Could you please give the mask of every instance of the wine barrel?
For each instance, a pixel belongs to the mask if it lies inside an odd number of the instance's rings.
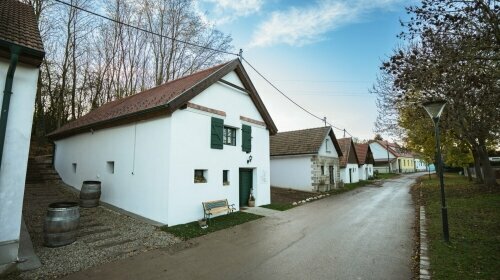
[[[80,218],[78,202],[57,202],[49,205],[44,225],[44,244],[48,247],[58,247],[70,244],[76,241],[77,230]]]
[[[101,182],[99,181],[84,181],[80,192],[80,206],[86,208],[96,207],[99,206],[99,201],[101,194]]]

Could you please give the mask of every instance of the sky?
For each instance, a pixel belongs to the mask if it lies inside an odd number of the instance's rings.
[[[397,0],[322,0],[318,1],[266,0],[197,0],[196,9],[207,23],[212,24],[219,30],[232,36],[235,52],[243,48],[243,57],[287,95],[301,105],[320,117],[326,117],[328,122],[339,128],[347,130],[351,135],[360,139],[371,139],[375,136],[374,125],[377,114],[376,97],[368,92],[375,82],[382,61],[386,59],[400,42],[396,35],[402,31],[399,20],[407,18],[404,7],[412,2]],[[244,63],[244,65],[280,132],[323,126],[323,122],[309,115],[287,100],[269,85]],[[344,136],[343,131],[334,130],[338,139]]]

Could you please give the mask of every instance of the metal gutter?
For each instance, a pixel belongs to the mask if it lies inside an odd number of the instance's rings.
[[[7,74],[6,79],[2,104],[0,119],[0,167],[1,169],[2,162],[3,152],[6,134],[7,123],[12,92],[13,81],[15,72],[19,58],[19,56],[21,49],[19,46],[10,46],[11,56],[10,63]]]

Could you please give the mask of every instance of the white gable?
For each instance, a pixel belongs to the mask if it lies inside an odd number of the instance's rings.
[[[372,142],[374,143],[370,143],[370,147],[372,151],[374,159],[376,160],[379,159],[387,159],[389,154],[389,159],[394,159],[395,157],[392,153],[388,152],[386,148],[382,146],[377,142]]]
[[[338,154],[330,136],[328,134],[323,141],[323,143],[320,148],[319,151],[319,155],[321,156],[325,156],[338,158]]]

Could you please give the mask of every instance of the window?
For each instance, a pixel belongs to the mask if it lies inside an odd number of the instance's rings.
[[[107,170],[110,174],[114,174],[114,161],[107,161]]]
[[[223,144],[228,145],[236,146],[236,129],[234,128],[224,126],[223,133]]]
[[[252,143],[251,138],[252,140],[252,131],[251,126],[246,125],[242,125],[242,151],[249,153],[251,152]]]
[[[321,167],[321,175],[325,175],[325,169],[323,165]]]
[[[325,141],[325,149],[327,153],[330,153],[331,151],[330,152],[328,143],[329,142],[327,138]]]
[[[77,169],[77,163],[72,163],[72,168],[74,173],[76,173]]]
[[[194,170],[194,183],[206,183],[207,181],[207,170],[197,169],[198,170]]]
[[[229,178],[229,170],[223,170],[223,184],[224,186],[229,185],[230,185]]]

